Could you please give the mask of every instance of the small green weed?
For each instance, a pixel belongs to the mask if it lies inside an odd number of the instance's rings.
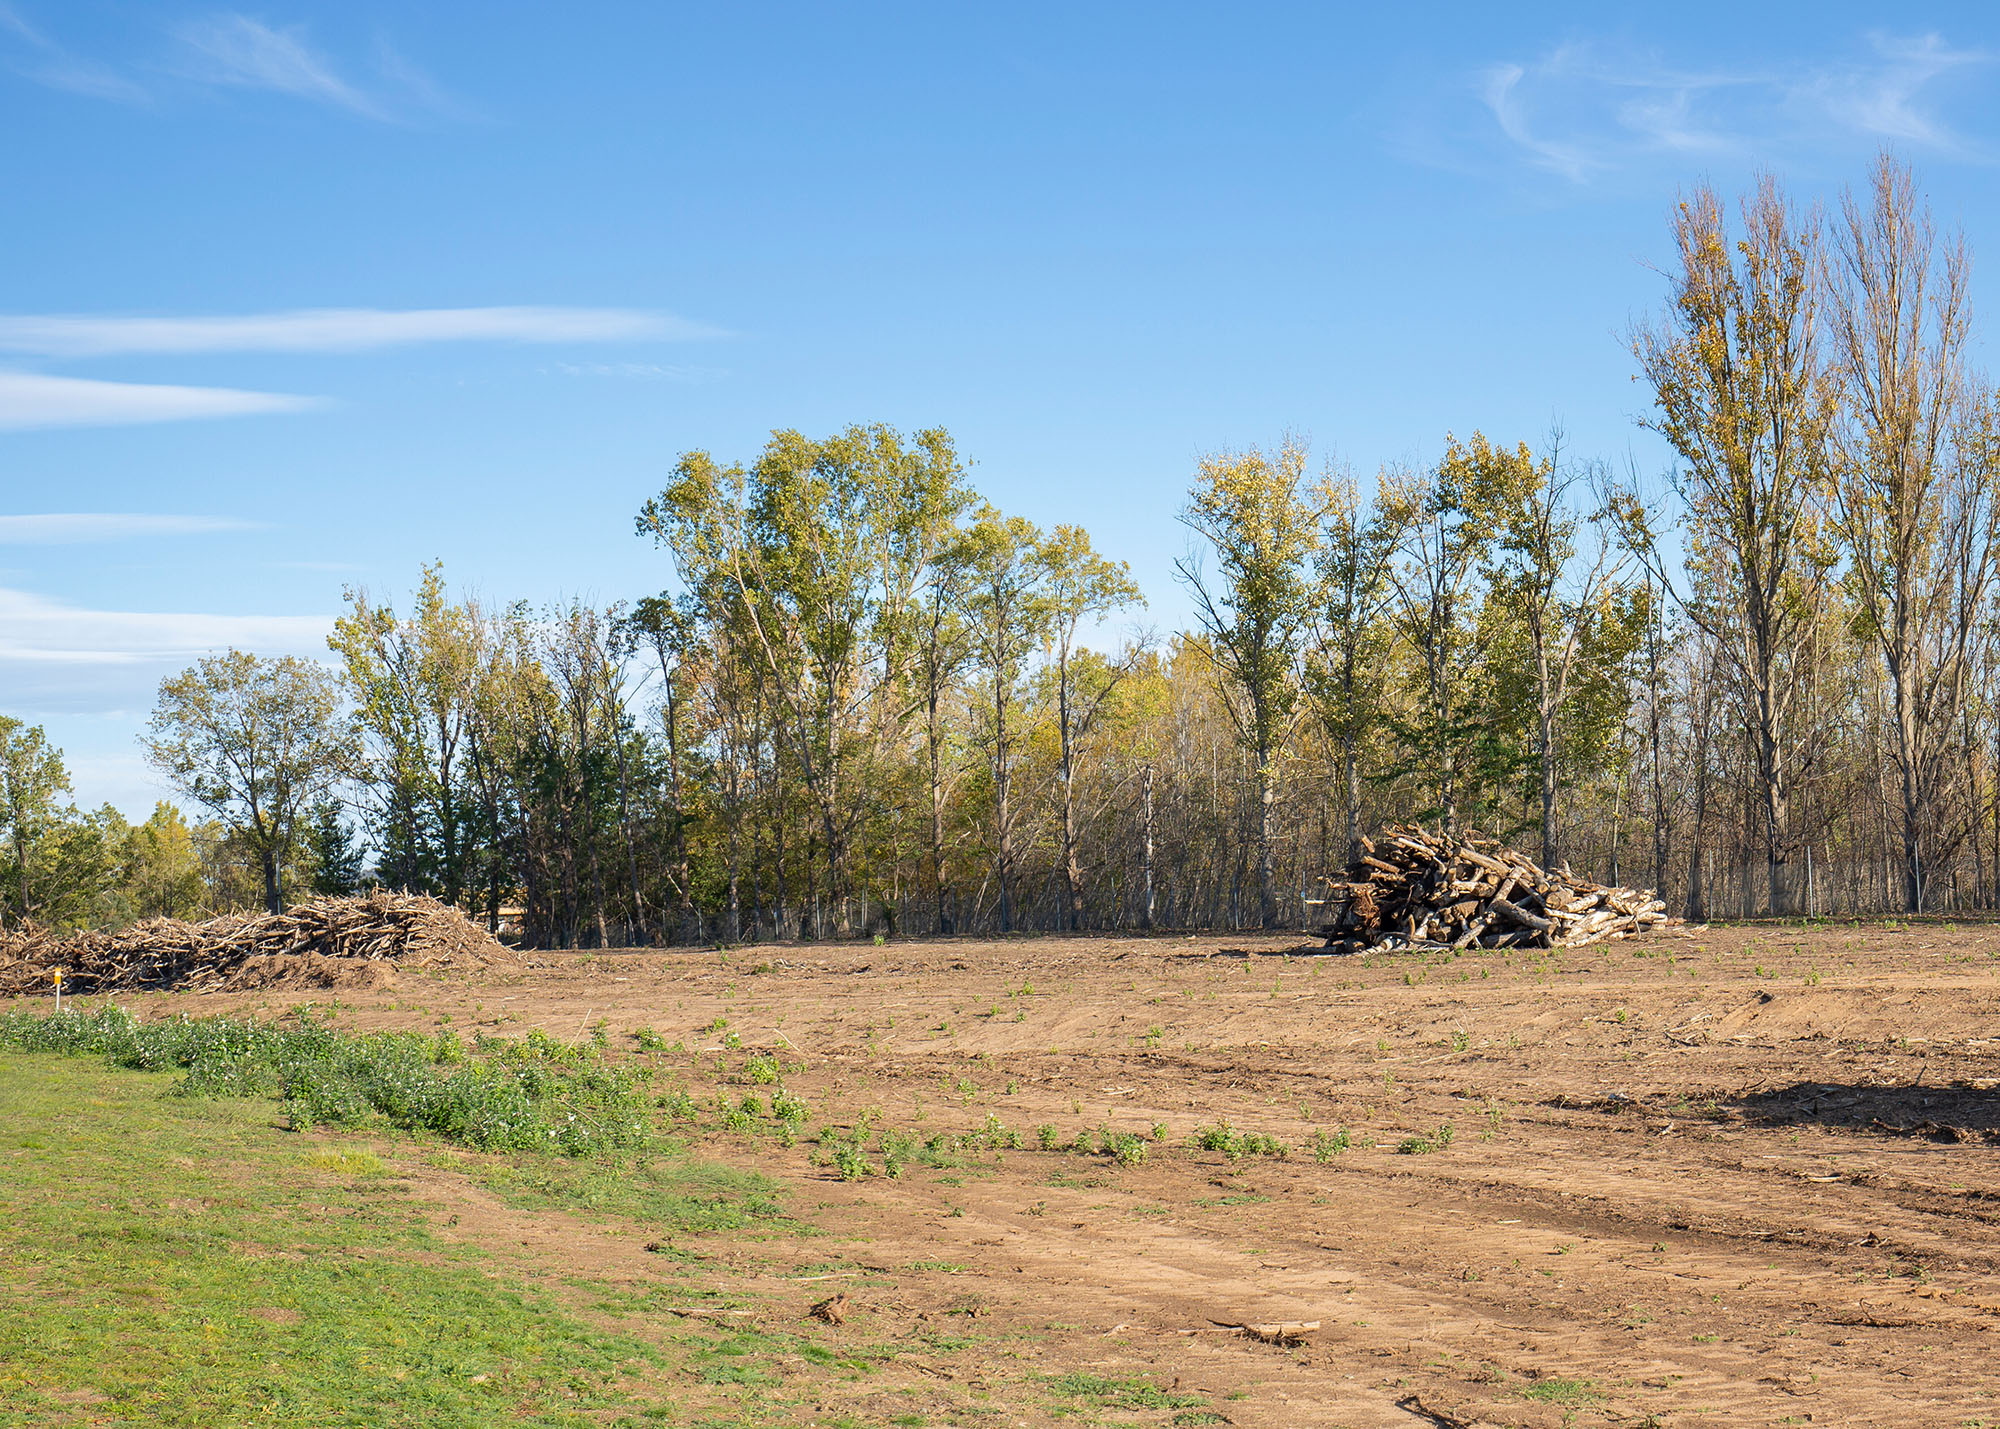
[[[1410,1155],[1430,1154],[1448,1149],[1455,1137],[1455,1130],[1451,1121],[1444,1121],[1433,1133],[1408,1137],[1400,1141],[1396,1149],[1397,1154]]]

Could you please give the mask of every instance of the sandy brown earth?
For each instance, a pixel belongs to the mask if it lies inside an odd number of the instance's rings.
[[[848,1123],[874,1107],[881,1127],[924,1138],[999,1121],[1031,1149],[971,1153],[963,1163],[849,1181],[768,1135],[708,1134],[704,1154],[758,1167],[789,1186],[791,1210],[827,1233],[809,1244],[721,1239],[700,1248],[720,1288],[763,1317],[801,1326],[807,1304],[845,1288],[847,1323],[811,1328],[823,1344],[863,1335],[917,1346],[866,1384],[832,1383],[814,1412],[875,1422],[1041,1423],[1057,1410],[1028,1386],[1070,1372],[1200,1394],[1207,1409],[1097,1406],[1107,1422],[1267,1425],[2000,1425],[2000,929],[1919,925],[1688,929],[1574,952],[1321,957],[1295,937],[1062,938],[778,946],[697,953],[544,954],[520,972],[340,992],[343,1023],[584,1036],[601,1020],[614,1056],[640,1057],[629,1034],[645,1026],[676,1047],[650,1055],[660,1085],[736,1097],[745,1054],[773,1052],[820,1122]],[[461,1233],[503,1240],[521,1256],[644,1284],[664,1266],[636,1226],[524,1215],[443,1175],[430,1187]],[[1098,1126],[1150,1139],[1144,1163],[1032,1147],[1045,1124],[1063,1144]],[[295,996],[267,994],[122,998],[154,1011],[274,1010]],[[1189,1150],[1190,1135],[1219,1121],[1287,1143],[1286,1156]],[[1316,1321],[1295,1346],[1259,1343],[1229,1325]],[[844,1267],[803,1277],[808,1260]]]

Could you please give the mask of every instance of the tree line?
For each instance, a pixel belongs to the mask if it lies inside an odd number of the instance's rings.
[[[750,460],[685,452],[634,522],[663,559],[662,592],[610,607],[494,605],[454,594],[432,566],[402,607],[352,589],[323,663],[225,652],[164,683],[144,746],[196,815],[165,805],[145,826],[67,808],[60,758],[37,729],[0,720],[0,898],[9,917],[78,925],[379,884],[433,893],[543,946],[927,932],[1296,926],[1378,823],[1410,820],[1498,835],[1582,874],[1655,885],[1690,917],[1990,907],[2000,898],[2000,611],[1993,584],[2000,545],[2000,402],[1970,366],[1969,261],[1961,238],[1938,235],[1908,170],[1886,155],[1830,215],[1796,203],[1768,178],[1733,206],[1698,188],[1675,207],[1668,302],[1629,339],[1672,470],[1654,487],[1565,446],[1448,436],[1435,463],[1387,467],[1366,483],[1292,439],[1203,457],[1183,501],[1192,628],[1160,638],[1142,631],[1139,587],[1079,526],[1040,527],[981,498],[949,433],[858,426],[821,438],[780,431]]]

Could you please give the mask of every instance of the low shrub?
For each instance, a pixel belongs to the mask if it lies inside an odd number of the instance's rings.
[[[632,1077],[601,1065],[595,1047],[562,1043],[536,1030],[517,1042],[482,1038],[471,1050],[450,1030],[435,1037],[410,1032],[344,1033],[303,1012],[290,1022],[268,1023],[225,1017],[194,1019],[181,1015],[145,1024],[119,1007],[38,1015],[17,1009],[0,1018],[0,1048],[106,1058],[113,1066],[152,1071],[181,1070],[174,1094],[199,1097],[276,1097],[282,1099],[292,1128],[360,1125],[380,1120],[399,1129],[428,1132],[480,1150],[553,1151],[572,1156],[645,1140],[642,1104]]]

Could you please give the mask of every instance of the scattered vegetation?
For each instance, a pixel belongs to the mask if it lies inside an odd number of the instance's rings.
[[[1456,1133],[1451,1121],[1444,1121],[1431,1133],[1410,1136],[1401,1140],[1396,1148],[1397,1154],[1412,1155],[1429,1154],[1449,1149]]]
[[[292,1127],[381,1125],[430,1133],[479,1150],[552,1151],[572,1156],[641,1142],[648,1133],[634,1076],[605,1066],[596,1047],[564,1044],[536,1030],[516,1041],[481,1038],[469,1047],[456,1033],[343,1033],[304,1009],[286,1023],[264,1023],[227,1017],[193,1019],[180,1015],[144,1024],[120,1007],[42,1014],[15,1008],[0,1018],[0,1049],[103,1057],[113,1066],[146,1071],[180,1070],[174,1093],[190,1097],[275,1097],[281,1099]]]

